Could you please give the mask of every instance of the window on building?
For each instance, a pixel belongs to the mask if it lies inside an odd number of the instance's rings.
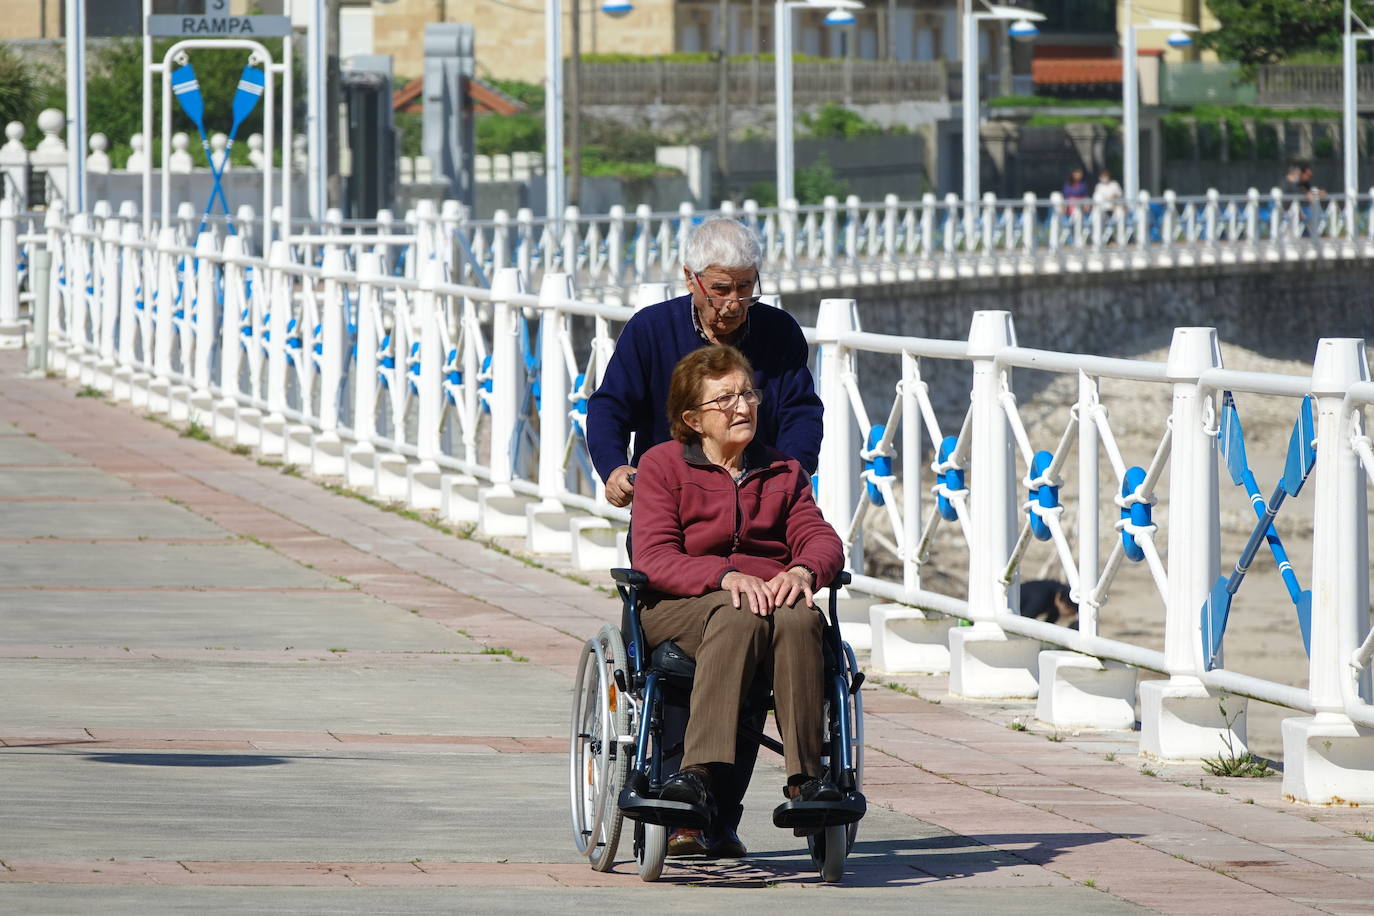
[[[1036,0],[1034,8],[1045,15],[1046,20],[1038,24],[1042,33],[1069,33],[1114,32],[1116,28],[1117,0]]]

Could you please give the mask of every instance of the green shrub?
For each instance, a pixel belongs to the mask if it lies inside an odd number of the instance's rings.
[[[1225,132],[1228,157],[1232,161],[1249,159],[1251,151],[1251,141],[1242,121],[1234,116],[1218,122],[1221,128]]]
[[[492,79],[487,81],[502,92],[525,105],[530,109],[544,109],[545,91],[542,85],[513,80],[504,80]]]
[[[24,60],[4,45],[0,45],[0,125],[13,121],[27,122],[36,115],[41,95],[39,85],[31,68]]]
[[[863,136],[879,135],[884,132],[879,125],[865,119],[856,112],[834,103],[827,103],[813,115],[804,114],[798,119],[811,136],[826,139],[844,139]]]
[[[411,157],[422,156],[422,134],[423,116],[421,112],[395,112],[394,117],[395,125],[399,134],[398,143],[398,155]]]
[[[517,151],[542,151],[545,147],[543,117],[525,112],[512,115],[487,114],[478,117],[475,126],[477,153],[484,155],[508,154]]]
[[[812,165],[798,169],[795,176],[795,191],[799,204],[821,204],[826,196],[833,196],[842,199],[847,195],[847,185],[836,177],[826,155],[822,153]]]
[[[1182,115],[1165,115],[1161,121],[1165,159],[1182,159],[1191,158],[1194,152],[1193,143],[1189,122]]]

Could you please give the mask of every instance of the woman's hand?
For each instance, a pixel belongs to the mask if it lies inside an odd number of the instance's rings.
[[[793,567],[776,574],[766,585],[772,596],[774,607],[792,606],[798,598],[804,596],[807,607],[814,607],[811,573],[800,567]]]
[[[720,585],[731,593],[734,608],[743,608],[759,616],[767,616],[773,612],[774,601],[771,584],[759,578],[736,571],[731,571],[722,578]]]

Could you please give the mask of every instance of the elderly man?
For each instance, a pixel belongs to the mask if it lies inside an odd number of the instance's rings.
[[[808,365],[808,348],[797,321],[780,309],[759,303],[761,248],[754,234],[739,221],[720,218],[703,222],[689,236],[684,253],[684,277],[689,294],[641,309],[623,328],[600,388],[588,400],[587,437],[591,459],[606,485],[606,496],[614,506],[628,506],[634,497],[635,465],[648,449],[671,438],[666,408],[671,372],[682,357],[702,346],[727,343],[741,350],[755,369],[755,386],[762,391],[756,438],[798,461],[808,474],[816,469],[822,434],[822,409]],[[669,855],[744,856],[745,849],[736,832],[758,748],[756,741],[740,739],[736,752],[733,784],[716,786],[718,816],[713,832],[675,830],[669,840]],[[681,741],[687,722],[680,708],[665,709],[665,740],[670,748]],[[664,762],[667,772],[675,771],[680,754],[671,754]],[[750,724],[762,728],[762,716]]]
[[[689,237],[684,254],[684,275],[689,294],[644,308],[625,325],[601,385],[588,401],[587,437],[591,459],[606,485],[607,498],[614,506],[627,506],[633,498],[634,467],[641,455],[651,447],[670,438],[668,420],[664,412],[670,375],[677,362],[690,351],[709,344],[730,344],[741,350],[755,368],[757,387],[762,390],[758,435],[761,441],[798,460],[809,473],[816,469],[822,432],[822,409],[807,362],[809,351],[797,321],[780,309],[759,303],[761,249],[752,232],[740,222],[724,218],[705,221]],[[633,432],[634,452],[628,452]]]

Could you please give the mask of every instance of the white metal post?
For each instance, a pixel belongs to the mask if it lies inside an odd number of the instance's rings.
[[[1088,596],[1092,594],[1100,571],[1099,542],[1099,432],[1093,417],[1098,405],[1098,381],[1080,370],[1079,374],[1078,427],[1079,484],[1078,537],[1078,565],[1079,593],[1075,598],[1079,605],[1079,631],[1088,636],[1097,636],[1097,608],[1087,602]]]
[[[775,0],[774,30],[776,137],[777,198],[779,205],[794,198],[794,164],[792,94],[792,51],[793,43],[790,5],[784,0]]]
[[[962,82],[963,158],[963,198],[964,202],[977,201],[981,195],[980,187],[979,108],[980,87],[978,80],[978,26],[974,11],[975,0],[964,0],[963,27]],[[971,233],[971,225],[965,233]]]
[[[1137,35],[1136,28],[1132,23],[1132,0],[1124,0],[1122,76],[1123,108],[1123,196],[1126,201],[1136,201],[1139,190],[1139,171],[1138,154],[1139,134],[1138,111]]]
[[[1357,671],[1350,662],[1369,621],[1369,556],[1366,483],[1360,460],[1352,445],[1352,436],[1362,433],[1354,423],[1358,413],[1348,410],[1343,397],[1350,386],[1370,379],[1363,338],[1324,338],[1318,342],[1311,387],[1316,400],[1316,461],[1314,476],[1309,692],[1315,715],[1282,720],[1284,760],[1283,794],[1304,803],[1354,805],[1374,803],[1374,731],[1356,728],[1345,711],[1347,702],[1364,700],[1356,691]]]
[[[289,249],[285,240],[276,240],[271,247],[265,287],[270,291],[268,331],[269,335],[267,365],[268,369],[266,399],[268,409],[274,420],[280,418],[286,406],[287,365],[286,350],[287,327],[292,309],[292,282],[285,269],[290,261]]]
[[[325,165],[329,128],[325,102],[327,74],[327,0],[312,0],[307,49],[307,92],[308,174],[307,178],[309,214],[312,220],[318,221],[323,218],[327,206]]]
[[[562,340],[566,319],[559,308],[560,304],[573,298],[575,292],[568,273],[551,273],[544,276],[540,290],[540,386],[541,390],[538,481],[540,497],[554,509],[562,510],[557,500],[564,488],[563,458],[568,434],[568,374],[563,359]]]
[[[340,246],[325,246],[322,266],[324,275],[321,327],[320,430],[325,433],[335,433],[339,423],[338,397],[342,386],[343,346],[346,307],[340,278],[346,271],[344,251]]]
[[[995,621],[996,616],[1015,612],[1019,604],[1016,579],[1004,585],[1002,579],[1017,533],[1018,500],[1015,488],[1015,458],[1009,424],[1001,400],[1004,383],[1010,383],[1009,372],[996,362],[1001,349],[1017,345],[1011,314],[1006,311],[975,311],[969,335],[968,353],[973,365],[969,463],[969,529],[975,534],[969,546],[968,604],[973,627],[955,627],[949,631],[950,667],[950,692],[971,698],[1034,697],[1037,693],[1039,642],[1007,635]]]
[[[0,347],[18,347],[22,345],[22,331],[19,325],[19,294],[17,210],[14,198],[6,194],[0,201]]]
[[[418,393],[418,410],[416,440],[417,457],[423,465],[433,465],[440,454],[440,434],[442,398],[442,369],[443,355],[439,331],[439,313],[435,288],[443,268],[439,260],[430,260],[419,266],[420,286],[416,299],[420,369],[417,381]],[[394,383],[399,385],[407,383],[399,379]]]
[[[351,382],[353,390],[352,433],[359,442],[370,442],[376,435],[376,407],[378,380],[377,367],[378,328],[375,321],[375,310],[380,293],[378,285],[383,279],[382,257],[374,251],[367,251],[358,256],[358,273],[359,287],[357,312],[356,361]]]
[[[214,347],[214,329],[218,326],[216,310],[216,265],[211,256],[215,254],[216,240],[213,232],[207,230],[198,236],[195,247],[196,293],[194,309],[186,309],[189,331],[193,335],[194,353],[191,367],[195,391],[207,395],[210,385],[211,358]],[[194,323],[188,321],[193,313]]]
[[[817,377],[820,397],[824,407],[824,429],[817,470],[817,502],[826,520],[839,531],[847,531],[854,507],[854,485],[853,462],[856,453],[852,441],[854,427],[848,393],[844,385],[845,377],[852,373],[852,358],[848,349],[838,342],[840,335],[859,330],[856,301],[851,299],[822,299],[819,305],[816,324],[817,338]]]
[[[562,0],[545,0],[545,36],[546,90],[545,94],[546,134],[545,174],[546,178],[546,217],[552,222],[562,217],[564,205],[564,138],[563,129],[564,101],[561,44]]]
[[[520,309],[511,303],[511,297],[524,294],[523,279],[516,269],[506,268],[497,273],[492,284],[493,319],[490,368],[492,389],[488,403],[491,411],[491,426],[489,467],[493,484],[508,485],[513,478],[513,452],[519,392],[518,314]]]
[[[67,101],[66,134],[68,160],[66,193],[69,213],[85,212],[86,206],[86,66],[85,61],[86,3],[69,0],[66,4],[66,97]]]
[[[1167,374],[1173,385],[1169,482],[1168,570],[1165,629],[1165,665],[1170,676],[1167,681],[1147,681],[1140,686],[1141,750],[1147,755],[1168,759],[1193,759],[1225,752],[1229,743],[1239,753],[1245,752],[1247,703],[1243,698],[1209,690],[1198,680],[1202,670],[1202,617],[1220,570],[1220,549],[1217,439],[1208,427],[1217,421],[1197,383],[1202,373],[1222,365],[1215,328],[1176,328],[1167,361]]]

